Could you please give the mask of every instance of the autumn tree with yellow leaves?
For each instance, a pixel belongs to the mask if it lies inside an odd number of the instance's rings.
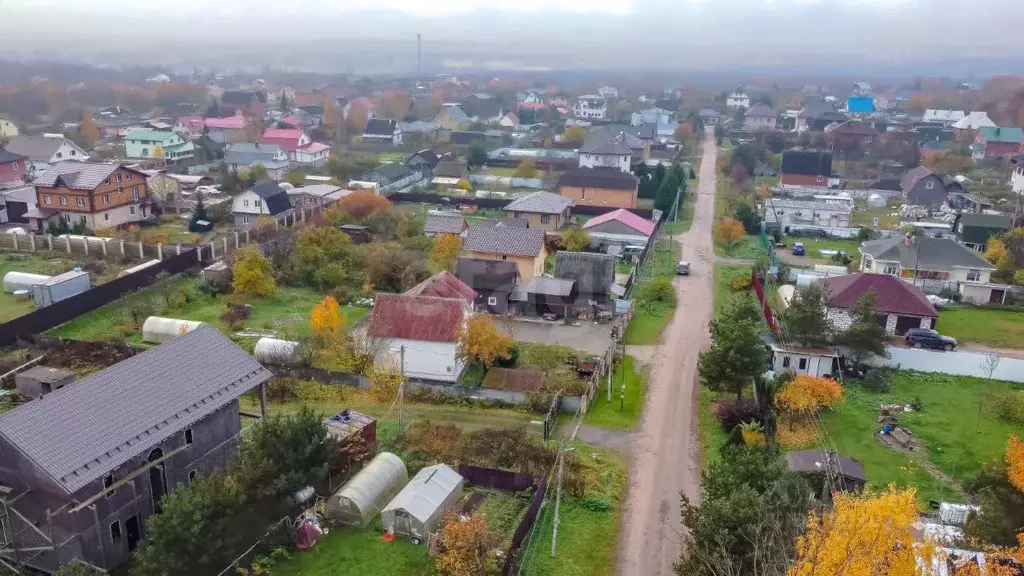
[[[339,304],[333,296],[328,295],[321,299],[313,309],[311,314],[310,327],[313,333],[326,341],[338,337],[344,326],[344,319],[341,314]]]
[[[276,291],[276,285],[272,266],[269,260],[256,248],[252,246],[246,246],[237,250],[234,255],[233,278],[233,290],[236,295],[261,297],[272,296]]]
[[[824,409],[833,407],[844,397],[841,385],[836,380],[800,374],[781,388],[775,397],[776,405],[785,413],[799,417],[812,416]]]
[[[458,235],[452,234],[439,234],[435,240],[431,251],[430,260],[438,269],[453,271],[455,265],[463,247],[463,241]]]
[[[713,236],[715,242],[727,248],[732,246],[742,239],[745,233],[742,223],[737,220],[730,218],[724,218],[714,225]]]
[[[488,367],[492,365],[500,358],[506,358],[513,343],[512,338],[501,331],[488,314],[473,314],[466,322],[464,327],[460,329],[458,341],[458,358],[464,362],[478,362]]]
[[[454,513],[450,513],[445,517],[439,536],[439,551],[435,555],[436,566],[439,573],[448,576],[491,576],[499,573],[498,554],[502,545],[503,537],[488,528],[485,515],[475,514],[465,519]]]

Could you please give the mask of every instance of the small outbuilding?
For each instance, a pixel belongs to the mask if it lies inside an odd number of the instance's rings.
[[[142,329],[144,342],[156,344],[164,343],[194,330],[205,324],[204,322],[153,316],[149,316],[145,321]]]
[[[833,348],[816,348],[793,346],[783,346],[776,344],[771,344],[773,372],[790,371],[815,377],[827,377],[839,371],[839,355]]]
[[[790,471],[799,474],[810,474],[824,478],[826,471],[831,471],[830,475],[834,480],[834,488],[839,491],[852,492],[859,492],[864,486],[867,480],[863,467],[859,461],[842,455],[835,452],[819,450],[801,450],[786,452],[787,467]],[[815,492],[819,491],[821,480],[814,488]]]
[[[389,452],[381,452],[369,463],[328,499],[326,507],[326,515],[333,520],[345,524],[366,527],[387,503],[408,484],[408,473],[405,465],[399,457]]]
[[[19,394],[28,398],[38,399],[71,383],[75,380],[75,374],[70,371],[54,367],[36,366],[15,375],[15,381]]]
[[[381,519],[384,530],[397,536],[402,536],[421,541],[437,528],[446,512],[462,495],[464,480],[457,472],[443,463],[422,468],[409,483],[381,512]]]

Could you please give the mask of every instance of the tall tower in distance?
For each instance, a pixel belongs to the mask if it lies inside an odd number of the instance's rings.
[[[422,76],[422,50],[421,35],[417,33],[417,76]]]

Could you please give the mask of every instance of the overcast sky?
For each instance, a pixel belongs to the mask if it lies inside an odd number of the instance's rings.
[[[18,50],[55,47],[54,41],[82,41],[81,50],[103,49],[136,56],[156,48],[173,55],[180,43],[230,43],[222,51],[250,52],[284,43],[301,50],[379,40],[410,46],[422,32],[425,53],[442,52],[446,61],[458,54],[473,62],[498,59],[536,65],[569,66],[623,68],[640,61],[645,69],[739,67],[938,63],[979,58],[1011,58],[1024,49],[1024,35],[1018,33],[1017,0],[513,0],[507,3],[490,0],[176,0],[172,2],[144,2],[137,0],[0,0],[0,21],[10,21],[4,30]]]

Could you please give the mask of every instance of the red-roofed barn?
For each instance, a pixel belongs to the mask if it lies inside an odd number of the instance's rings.
[[[472,311],[472,300],[467,301],[465,297],[447,298],[414,294],[397,294],[377,293],[367,331],[368,338],[379,342],[376,364],[398,369],[404,365],[404,373],[410,377],[452,383],[457,382],[465,365],[457,359],[457,343],[460,329]],[[452,286],[439,279],[438,284],[452,290]]]
[[[656,226],[654,222],[643,218],[625,209],[621,208],[592,218],[583,224],[582,228],[593,234],[600,234],[628,236],[649,237],[654,234]]]
[[[911,328],[933,328],[939,315],[921,289],[895,276],[883,274],[863,273],[827,278],[822,281],[829,293],[831,302],[827,317],[836,329],[842,330],[848,328],[852,321],[851,312],[858,298],[872,291],[876,293],[876,312],[879,323],[885,326],[887,333],[891,335],[901,335]]]
[[[326,164],[330,150],[329,145],[312,141],[308,134],[300,129],[272,128],[265,131],[259,142],[266,144],[277,144],[287,151],[290,161],[301,166],[312,166],[317,167]]]

